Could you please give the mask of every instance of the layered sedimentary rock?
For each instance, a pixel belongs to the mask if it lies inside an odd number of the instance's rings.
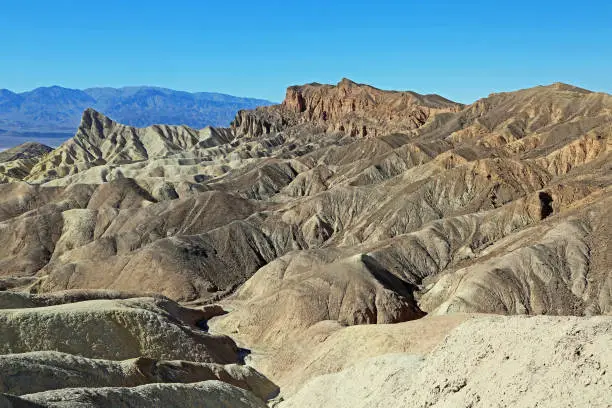
[[[309,378],[344,370],[366,358],[391,353],[418,354],[400,357],[389,373],[428,364],[430,351],[467,318],[482,314],[584,316],[580,319],[541,320],[551,332],[581,320],[594,333],[589,339],[599,342],[610,317],[586,318],[612,313],[611,199],[612,96],[560,84],[491,95],[465,107],[434,95],[384,91],[345,80],[334,86],[313,84],[289,88],[283,104],[239,112],[230,129],[158,126],[141,129],[125,126],[88,109],[74,138],[48,154],[10,161],[30,160],[0,186],[0,288],[11,291],[0,297],[6,337],[4,353],[26,353],[49,349],[122,364],[119,360],[146,357],[150,361],[182,360],[191,366],[238,363],[246,354],[229,338],[204,332],[197,325],[229,336],[253,352],[245,359],[280,386],[286,400]],[[407,388],[395,396],[447,406],[470,403],[469,396],[424,395]],[[523,336],[504,332],[501,326],[516,323],[524,333],[523,320],[508,318],[497,321],[482,319],[483,336]],[[384,359],[358,366],[365,378],[377,384],[376,369]],[[292,404],[323,404],[315,390],[303,392]],[[30,320],[54,334],[47,339],[23,328]],[[496,394],[477,381],[473,391],[491,403]],[[206,310],[181,308],[169,299],[193,306],[221,303]],[[78,344],[63,334],[61,326],[87,340]],[[446,387],[413,377],[423,390]],[[179,351],[165,343],[159,332],[185,346]],[[534,401],[547,398],[530,384],[526,384]],[[467,342],[455,346],[458,354],[480,346]],[[556,359],[544,356],[536,362],[539,371]],[[496,387],[512,386],[510,380],[499,377]],[[128,346],[105,339],[101,330]],[[598,406],[595,393],[583,400]],[[482,378],[476,368],[465,377]],[[569,359],[562,370],[577,369]],[[565,376],[549,386],[560,389]],[[340,385],[351,373],[334,378]],[[530,402],[512,393],[513,401]],[[528,364],[520,356],[518,368]]]
[[[301,86],[288,87],[285,99],[281,105],[239,112],[232,126],[238,134],[253,137],[264,135],[281,131],[289,126],[307,123],[312,124],[328,132],[341,131],[353,136],[370,136],[375,137],[397,132],[406,132],[419,128],[437,113],[448,112],[457,112],[462,106],[437,95],[422,95],[412,92],[385,91],[344,78],[336,86],[314,83]]]

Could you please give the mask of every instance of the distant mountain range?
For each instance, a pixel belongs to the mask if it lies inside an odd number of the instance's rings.
[[[0,89],[0,149],[14,146],[25,141],[35,140],[46,144],[55,145],[73,135],[79,123],[83,111],[88,108],[93,108],[122,123],[138,127],[143,127],[155,124],[166,124],[187,125],[194,128],[202,128],[208,126],[228,126],[238,110],[273,104],[269,101],[260,99],[238,97],[224,94],[203,92],[193,93],[155,87],[93,88],[81,90],[52,86],[38,88],[27,92],[17,93],[4,89]]]

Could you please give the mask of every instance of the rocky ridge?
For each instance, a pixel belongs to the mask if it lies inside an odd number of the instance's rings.
[[[236,118],[231,125],[237,134],[252,137],[256,137],[280,131],[288,127],[306,123],[318,127],[326,132],[342,132],[352,136],[375,137],[397,132],[408,132],[422,126],[433,116],[438,113],[459,111],[463,105],[451,101],[437,95],[422,95],[412,92],[385,91],[344,78],[336,86],[314,83],[301,86],[292,86],[287,89],[285,100],[279,105],[248,111],[239,111]]]

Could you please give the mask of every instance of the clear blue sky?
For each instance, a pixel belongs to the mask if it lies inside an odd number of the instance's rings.
[[[282,101],[286,86],[310,82],[336,83],[343,77],[389,89],[408,89],[423,93],[437,93],[460,102],[471,102],[490,93],[561,81],[600,91],[612,92],[612,1],[537,1],[429,1],[425,0],[401,1],[241,1],[135,1],[3,0],[0,9],[0,87],[20,91],[54,84],[75,88],[99,86],[155,85],[190,91],[215,91]]]

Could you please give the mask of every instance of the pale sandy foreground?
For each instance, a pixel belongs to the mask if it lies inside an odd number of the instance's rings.
[[[573,317],[540,317],[481,317],[469,320],[457,328],[430,354],[424,357],[410,354],[386,354],[362,360],[340,372],[316,377],[305,384],[296,394],[280,404],[281,408],[314,407],[349,407],[353,408],[378,407],[556,407],[610,407],[612,403],[612,317],[577,318]]]

